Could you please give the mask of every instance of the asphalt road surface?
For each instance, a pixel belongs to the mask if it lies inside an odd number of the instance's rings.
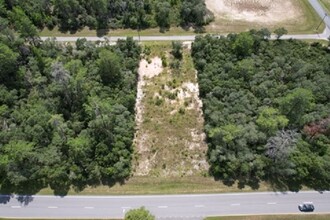
[[[303,202],[313,202],[315,206],[315,213],[330,213],[330,192],[322,192],[324,193],[312,192],[288,193],[260,192],[262,193],[249,193],[190,195],[137,196],[68,196],[64,197],[48,196],[35,196],[29,197],[15,196],[11,197],[7,196],[0,196],[0,217],[11,217],[18,218],[22,217],[37,218],[119,218],[123,218],[125,212],[133,208],[144,206],[154,214],[159,219],[202,219],[207,216],[231,215],[244,214],[285,214],[289,213],[294,214],[305,214],[298,211],[297,205]]]

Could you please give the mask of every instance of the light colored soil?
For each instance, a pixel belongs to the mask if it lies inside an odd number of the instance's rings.
[[[159,74],[163,71],[162,62],[159,57],[154,57],[149,64],[146,59],[141,60],[139,65],[138,76],[137,95],[135,107],[135,114],[136,112],[135,118],[137,131],[139,130],[143,121],[144,106],[143,103],[144,91],[143,91],[146,84],[146,80],[151,78]],[[146,141],[148,138],[148,134],[145,133],[137,139],[136,135],[134,140],[136,148],[137,153],[141,155],[146,154],[149,150],[147,146]],[[147,158],[140,158],[139,165],[137,169],[137,175],[147,175],[151,168],[150,165],[150,160]]]
[[[217,19],[236,20],[240,20],[250,22],[262,23],[267,24],[272,24],[282,22],[287,20],[291,20],[298,19],[302,16],[302,11],[296,6],[295,1],[299,0],[205,0],[207,8],[211,10],[214,14]]]
[[[138,73],[139,75],[138,77],[137,94],[135,109],[136,114],[135,118],[137,125],[138,129],[142,121],[143,108],[142,101],[144,95],[143,90],[144,85],[145,87],[145,79],[147,78],[151,78],[159,74],[163,71],[161,58],[157,57],[154,57],[151,61],[151,63],[148,63],[147,60],[143,59],[140,61]]]

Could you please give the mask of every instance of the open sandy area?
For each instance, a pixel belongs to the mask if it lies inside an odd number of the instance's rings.
[[[298,19],[302,16],[302,12],[300,8],[296,4],[298,0],[205,0],[207,8],[213,12],[216,19],[235,20],[239,20],[264,24],[274,24],[283,22],[287,20],[293,20]]]

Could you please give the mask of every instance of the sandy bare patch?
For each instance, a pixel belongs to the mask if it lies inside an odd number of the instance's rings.
[[[158,57],[154,57],[151,61],[151,63],[148,63],[148,61],[144,59],[140,61],[138,73],[138,77],[137,94],[135,109],[136,113],[136,117],[135,119],[137,124],[137,128],[142,121],[143,108],[142,101],[144,95],[143,92],[143,87],[144,87],[146,83],[145,81],[145,77],[150,79],[151,78],[155,76],[160,74],[163,70],[162,63],[161,59]]]
[[[263,24],[272,23],[277,23],[298,18],[302,15],[302,11],[293,3],[297,0],[205,0],[207,8],[213,12],[216,18],[226,19],[233,20],[242,20],[250,22],[265,23]]]
[[[152,58],[150,63],[148,63],[148,61],[144,59],[140,61],[139,70],[139,76],[142,80],[144,77],[151,78],[160,74],[163,70],[162,63],[161,59],[159,57],[155,57],[153,58]]]
[[[192,41],[184,41],[182,44],[184,48],[186,48],[190,50],[191,49]]]
[[[161,59],[158,57],[154,57],[149,64],[144,58],[140,63],[138,73],[137,97],[136,100],[135,108],[136,116],[135,114],[136,127],[138,131],[143,121],[143,117],[144,109],[143,100],[144,94],[143,90],[146,83],[146,79],[149,79],[155,76],[160,74],[163,70],[162,63]],[[136,132],[134,141],[138,155],[143,155],[148,153],[149,149],[147,144],[148,134],[145,133],[139,137],[138,137]],[[148,174],[151,168],[150,162],[150,158],[139,158],[139,163],[136,169],[137,171],[137,175],[144,175]]]

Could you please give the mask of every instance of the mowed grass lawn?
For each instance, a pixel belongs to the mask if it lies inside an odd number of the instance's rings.
[[[329,16],[330,14],[330,0],[320,0],[321,4],[325,9]]]
[[[303,214],[293,215],[263,215],[251,216],[234,216],[214,217],[209,217],[204,220],[329,220],[330,218],[330,214],[311,214],[301,213]]]

